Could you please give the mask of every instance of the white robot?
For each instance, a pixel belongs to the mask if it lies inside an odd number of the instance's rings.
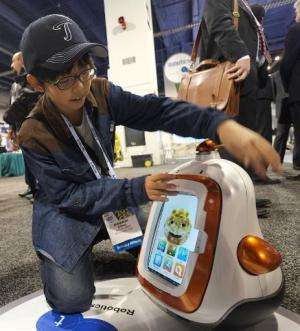
[[[241,167],[227,160],[220,159],[213,143],[205,143],[198,158],[181,166],[173,171],[178,177],[173,181],[178,187],[178,195],[170,198],[166,203],[155,202],[152,206],[138,263],[138,278],[146,294],[160,307],[173,315],[198,324],[202,326],[213,327],[221,325],[240,328],[258,323],[273,313],[281,303],[284,290],[284,281],[280,267],[281,255],[263,239],[257,218],[254,187],[248,175]]]

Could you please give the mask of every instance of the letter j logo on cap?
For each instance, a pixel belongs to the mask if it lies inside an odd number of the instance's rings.
[[[53,30],[55,30],[55,31],[64,29],[65,35],[64,40],[68,41],[72,40],[72,34],[69,25],[73,22],[67,21],[63,22],[61,22],[56,24],[53,26]]]

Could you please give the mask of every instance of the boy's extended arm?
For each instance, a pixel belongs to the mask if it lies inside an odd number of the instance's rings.
[[[224,121],[228,119],[228,115],[213,110],[209,108],[202,109],[195,105],[180,101],[175,101],[169,98],[163,97],[158,97],[154,95],[147,95],[142,97],[129,92],[123,91],[121,87],[110,84],[109,86],[108,101],[109,109],[112,117],[117,125],[123,125],[135,129],[145,131],[155,131],[159,130],[179,135],[184,137],[209,138],[217,141],[217,136],[216,131],[218,126]]]

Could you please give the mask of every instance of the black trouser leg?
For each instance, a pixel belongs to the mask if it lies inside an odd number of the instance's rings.
[[[295,138],[293,154],[293,165],[299,167],[300,167],[300,102],[296,102],[290,105],[290,110],[292,121],[294,128],[294,134]]]
[[[271,105],[271,101],[266,99],[258,99],[257,102],[256,123],[256,132],[258,133],[272,144],[272,120]]]
[[[243,89],[241,94],[240,101],[239,113],[234,119],[240,124],[256,132],[256,119],[257,103],[256,92],[255,81],[253,81],[252,84],[245,82],[246,83]],[[245,167],[241,163],[236,160],[227,150],[221,148],[220,153],[221,158],[223,158],[233,162],[240,165],[240,166]],[[252,178],[254,172],[249,169],[245,169]]]
[[[289,134],[290,126],[292,125],[288,124],[282,124],[278,123],[277,126],[276,135],[274,143],[274,147],[280,156],[281,160],[281,162],[283,162],[285,154],[286,148],[287,143]]]

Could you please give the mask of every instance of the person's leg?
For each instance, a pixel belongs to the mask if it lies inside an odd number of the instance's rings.
[[[274,142],[274,149],[278,152],[279,156],[280,154],[281,162],[283,162],[286,150],[286,147],[288,139],[290,127],[290,124],[282,124],[278,123],[277,126],[276,132],[276,136]]]
[[[239,113],[234,119],[240,124],[254,131],[257,131],[256,121],[257,115],[256,116],[257,108],[257,90],[258,86],[257,77],[257,69],[252,65],[250,73],[246,80],[242,83],[241,88],[239,109]],[[226,150],[222,147],[219,151],[221,158],[226,159],[235,163],[239,165],[245,169],[252,178],[252,171],[249,169],[247,169],[238,161]]]
[[[293,157],[293,165],[296,170],[300,170],[300,102],[298,102],[291,105],[291,115],[294,128],[294,136],[295,138],[294,142]]]
[[[19,194],[20,197],[26,197],[30,195],[32,195],[32,191],[31,186],[34,181],[34,177],[33,176],[29,170],[27,166],[26,162],[24,159],[24,164],[25,168],[24,175],[25,183],[27,184],[27,188],[25,192]]]
[[[258,133],[272,144],[272,124],[271,105],[271,101],[266,99],[260,99],[256,101],[258,102],[257,103],[256,121],[257,133]]]
[[[41,275],[44,288],[44,292],[47,302],[54,311],[67,314],[76,313],[80,313],[86,311],[90,308],[95,290],[94,283],[92,257],[92,250],[90,247],[85,253],[71,272],[66,272],[49,259],[41,255]]]
[[[256,93],[254,93],[254,90],[250,90],[246,93],[241,95],[240,102],[239,113],[234,119],[240,124],[256,132],[256,118],[257,104]],[[220,147],[219,152],[221,158],[228,160],[237,164],[245,170],[249,175],[252,178],[256,177],[254,171],[251,169],[247,168],[225,149]]]

